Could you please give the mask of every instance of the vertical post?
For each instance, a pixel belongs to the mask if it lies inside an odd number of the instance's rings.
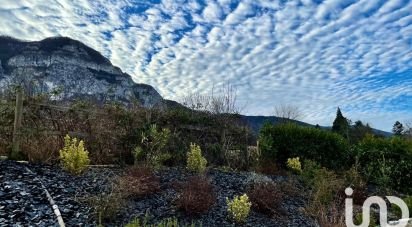
[[[11,159],[18,159],[21,157],[20,152],[20,130],[22,122],[23,106],[23,89],[19,86],[16,91],[16,99],[15,116],[14,120],[13,137],[12,146]]]

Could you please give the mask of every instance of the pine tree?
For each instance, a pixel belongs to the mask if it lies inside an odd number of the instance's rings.
[[[393,127],[392,131],[394,135],[399,136],[403,134],[404,129],[403,124],[398,121],[397,120],[393,126]]]
[[[343,115],[339,107],[338,106],[336,117],[333,123],[332,130],[332,131],[337,133],[345,137],[346,138],[348,138],[349,130],[349,121]]]

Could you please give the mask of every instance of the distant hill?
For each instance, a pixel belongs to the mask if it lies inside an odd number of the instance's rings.
[[[287,121],[293,122],[299,125],[304,126],[310,127],[314,127],[316,126],[305,122],[294,120],[289,120],[282,118],[274,116],[242,116],[243,120],[250,126],[254,133],[258,134],[260,129],[263,125],[266,122],[270,122],[276,124]],[[373,132],[377,135],[388,137],[392,136],[392,133],[372,128]],[[322,129],[331,130],[331,126],[320,126]]]
[[[289,120],[283,118],[272,116],[244,116],[242,115],[243,120],[248,124],[255,133],[258,133],[260,129],[263,125],[266,122],[270,122],[276,124],[278,124],[285,121],[290,121],[302,126],[315,127],[315,126],[301,121]]]

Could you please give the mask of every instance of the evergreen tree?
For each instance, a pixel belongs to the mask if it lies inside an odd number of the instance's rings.
[[[403,134],[404,129],[403,124],[398,121],[397,120],[393,126],[393,127],[392,131],[394,135],[399,136]]]
[[[336,117],[333,123],[332,130],[332,131],[337,133],[348,139],[349,135],[349,123],[348,119],[344,117],[339,107],[338,106]]]

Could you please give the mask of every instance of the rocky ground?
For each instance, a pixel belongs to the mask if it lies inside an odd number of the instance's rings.
[[[95,195],[105,191],[111,180],[122,171],[121,170],[108,168],[92,168],[80,177],[72,176],[55,166],[39,165],[19,163],[8,161],[0,161],[0,226],[57,226],[56,219],[39,182],[33,179],[37,176],[44,184],[59,207],[66,226],[96,226],[96,220],[92,208],[82,201],[89,195]],[[176,217],[189,223],[193,220],[186,217],[174,207],[173,202],[177,195],[172,186],[173,182],[186,180],[192,174],[180,168],[170,168],[157,172],[161,182],[161,189],[159,193],[136,200],[129,200],[109,226],[121,226],[135,217],[143,218],[148,212],[151,221],[157,221],[169,217]],[[250,173],[239,173],[225,172],[218,170],[210,170],[208,174],[215,188],[218,202],[205,214],[195,219],[205,226],[234,226],[227,218],[226,197],[232,198],[233,196],[243,194],[250,179]],[[313,221],[304,216],[301,209],[306,201],[303,197],[294,195],[286,197],[281,207],[286,211],[282,218],[271,218],[252,211],[245,226],[314,226]],[[272,179],[279,182],[287,180],[287,177],[277,177],[273,176]],[[27,166],[33,173],[26,171]]]

